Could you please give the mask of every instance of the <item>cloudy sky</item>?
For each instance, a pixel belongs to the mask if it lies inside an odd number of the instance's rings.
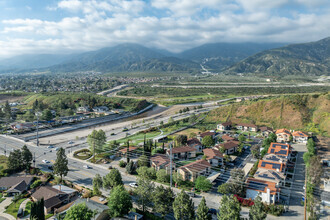
[[[47,0],[0,0],[0,57],[6,57],[20,54],[39,53],[70,53],[80,51],[92,50],[127,42],[138,43],[146,46],[178,52],[206,43],[219,42],[285,42],[290,43],[314,41],[330,36],[330,7],[329,0],[144,0],[104,0],[65,0],[61,1]]]

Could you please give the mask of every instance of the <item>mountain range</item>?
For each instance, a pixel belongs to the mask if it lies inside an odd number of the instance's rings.
[[[275,43],[217,43],[207,44],[184,51],[180,53],[173,53],[163,50],[148,48],[138,44],[126,43],[93,51],[75,54],[64,54],[53,55],[49,54],[23,55],[10,58],[4,60],[0,60],[0,72],[26,72],[34,70],[57,72],[66,72],[87,71],[91,70],[105,72],[152,72],[156,73],[169,72],[183,72],[196,74],[201,72],[201,64],[205,68],[212,72],[222,72],[227,74],[252,73],[263,75],[293,75],[297,74],[302,75],[309,74],[320,75],[324,74],[328,75],[330,71],[330,37],[319,41],[308,43],[287,45]]]

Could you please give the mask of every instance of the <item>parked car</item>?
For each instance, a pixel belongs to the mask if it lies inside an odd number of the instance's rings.
[[[19,208],[18,213],[17,211],[17,216],[18,218],[23,217],[24,212],[22,208]]]
[[[191,197],[195,197],[197,195],[193,192],[187,192],[187,194]]]
[[[89,165],[84,165],[83,168],[87,169],[91,169],[93,167],[87,166]]]
[[[113,167],[111,165],[107,168],[109,169],[113,169]]]
[[[51,165],[49,166],[48,167],[49,170],[53,170],[53,166]]]
[[[111,136],[115,135],[115,133],[111,133]]]
[[[59,147],[57,147],[56,146],[55,151],[58,151],[59,149]]]
[[[45,159],[41,161],[44,163],[51,163],[47,160]]]
[[[139,187],[138,186],[138,184],[134,182],[132,183],[130,183],[129,186],[135,188]]]
[[[217,210],[212,208],[211,207],[208,211],[208,213],[213,215],[217,215]]]
[[[73,144],[74,142],[73,141],[69,141],[68,144]]]
[[[54,148],[54,146],[50,145],[46,148],[50,149]]]

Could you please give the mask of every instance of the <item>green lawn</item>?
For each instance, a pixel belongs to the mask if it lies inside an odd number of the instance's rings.
[[[27,199],[25,198],[21,199],[19,199],[16,203],[14,202],[11,203],[5,211],[5,213],[9,214],[16,218],[17,218],[17,213],[21,203],[25,200]]]
[[[197,160],[195,159],[190,159],[192,160],[179,161],[175,162],[177,163],[177,165],[183,166],[193,162]]]
[[[32,202],[30,201],[28,202],[27,202],[24,212],[24,216],[25,216],[29,215],[31,210],[31,206]]]
[[[144,134],[145,133],[140,133],[129,136],[128,137],[117,140],[117,143],[126,143],[128,139],[129,140],[133,143],[136,144],[140,142],[143,142],[144,138],[145,135],[146,137],[146,139],[151,139],[156,137],[162,133],[159,131],[153,131],[155,132],[151,132]]]
[[[1,192],[0,195],[0,203],[6,199],[4,197],[3,199],[3,194]]]

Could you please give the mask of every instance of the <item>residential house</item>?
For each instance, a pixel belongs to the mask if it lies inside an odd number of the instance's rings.
[[[240,123],[236,125],[236,128],[239,130],[253,132],[257,132],[258,130],[258,126],[257,126],[253,124],[244,123]]]
[[[109,207],[107,205],[101,204],[91,199],[78,198],[78,199],[74,201],[73,205],[71,207],[74,205],[82,203],[86,204],[87,207],[91,210],[96,211],[96,214],[93,219],[98,219],[99,216],[105,211],[109,209]]]
[[[207,136],[211,136],[214,140],[215,138],[216,133],[211,131],[209,131],[207,132],[201,133],[197,135],[197,139],[200,141],[202,141],[203,138]]]
[[[66,204],[70,201],[69,199],[69,195],[64,192],[61,191],[56,189],[49,186],[40,186],[31,196],[31,197],[33,201],[37,201],[43,198],[44,200],[44,206],[45,214],[53,213],[56,209],[60,208],[62,205]]]
[[[95,112],[104,113],[110,110],[109,109],[107,106],[100,106],[98,107],[94,107],[93,110]]]
[[[196,149],[192,147],[186,146],[181,146],[183,147],[172,148],[172,158],[177,159],[188,159],[196,157]],[[170,149],[167,150],[167,155],[170,155]]]
[[[299,131],[295,131],[292,133],[293,141],[293,142],[300,143],[302,143],[307,144],[308,136],[306,133]]]
[[[267,153],[270,154],[274,154],[281,157],[288,159],[290,159],[291,151],[291,146],[289,144],[277,143],[273,143],[273,141],[270,145],[270,146]]]
[[[275,171],[284,173],[285,171],[285,164],[280,162],[270,161],[264,160],[260,160],[258,164],[258,168],[261,168],[270,170],[274,170]]]
[[[215,167],[218,166],[222,166],[223,164],[223,155],[219,150],[207,148],[208,149],[204,149],[203,152],[206,157],[206,159],[211,165]]]
[[[35,177],[27,177],[17,176],[15,177],[2,177],[0,180],[0,190],[3,191],[7,190],[6,191],[9,195],[13,195],[20,194],[28,189],[34,178]]]
[[[290,140],[291,132],[289,130],[285,129],[278,129],[275,134],[276,134],[277,138],[277,142],[289,142]]]
[[[231,154],[235,153],[237,150],[239,146],[239,142],[237,141],[228,141],[230,142],[223,143],[214,147],[215,148],[219,150],[222,148],[226,149],[224,153],[228,155]]]
[[[269,134],[273,133],[273,129],[269,127],[265,126],[261,127],[259,129],[263,137],[268,137],[269,135]]]
[[[223,142],[224,142],[227,143],[225,142],[235,141],[236,139],[235,138],[228,135],[222,135],[221,140],[222,138]]]
[[[68,187],[64,185],[55,185],[51,187],[62,192],[66,193],[68,196],[70,200],[78,194],[78,191],[72,188]]]
[[[90,108],[87,106],[82,106],[77,108],[77,112],[85,113],[90,111]]]
[[[187,146],[193,147],[195,148],[197,152],[201,152],[203,148],[201,142],[196,138],[191,138],[187,140]]]
[[[180,167],[177,169],[178,175],[179,173],[182,177],[184,181],[189,181],[194,182],[197,178],[198,176],[202,175],[206,176],[210,174],[211,172],[211,164],[205,160],[199,160]]]
[[[286,177],[284,173],[275,170],[260,168],[259,167],[254,175],[255,180],[256,179],[265,180],[263,181],[268,181],[276,183],[277,186],[283,185],[284,181]]]
[[[25,123],[15,123],[11,124],[12,131],[13,129],[16,132],[30,131],[35,128],[35,125],[31,122],[27,122]]]
[[[231,130],[232,123],[230,122],[223,122],[225,123],[221,123],[217,125],[217,130],[222,131]]]
[[[254,200],[256,197],[260,196],[262,200],[262,202],[264,202],[268,204],[279,202],[280,198],[280,188],[277,187],[275,182],[272,182],[259,179],[252,178],[248,178],[246,182],[246,198],[250,198]]]
[[[128,152],[129,150],[129,155],[131,156],[136,154],[136,150],[139,148],[134,146],[129,146]],[[127,147],[122,148],[124,149],[119,150],[120,156],[125,156],[127,152]]]
[[[155,168],[156,172],[157,171],[161,169],[165,169],[167,173],[170,173],[170,160],[166,155],[162,154],[157,154],[150,158],[151,163],[151,167]],[[176,166],[176,165],[172,160],[172,170],[175,170]]]

